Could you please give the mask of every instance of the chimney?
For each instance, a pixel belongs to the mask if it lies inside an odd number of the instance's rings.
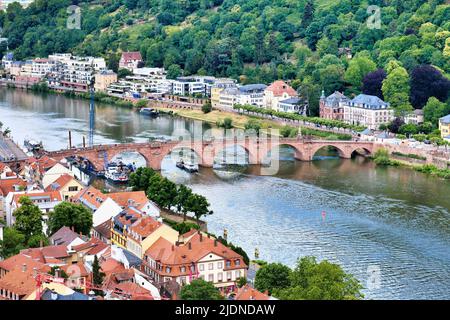
[[[24,263],[22,266],[22,271],[24,274],[27,270],[27,265]]]
[[[192,250],[192,244],[190,241],[188,244],[188,249],[191,250]]]
[[[35,266],[33,269],[33,277],[37,277],[37,269]]]
[[[214,246],[217,247],[217,239],[215,239],[214,242]]]
[[[200,242],[204,241],[203,240],[203,235],[204,234],[200,233]]]
[[[41,238],[40,243],[40,248],[44,247],[43,246],[43,241]]]
[[[175,249],[175,247],[176,246],[172,245],[172,251],[176,250]]]

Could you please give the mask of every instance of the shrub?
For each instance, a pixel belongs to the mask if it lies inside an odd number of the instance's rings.
[[[212,107],[211,103],[205,103],[202,107],[202,109],[201,107],[203,113],[206,114],[212,111]]]

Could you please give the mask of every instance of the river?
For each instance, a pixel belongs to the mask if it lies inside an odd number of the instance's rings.
[[[171,161],[164,161],[162,173],[175,180],[189,184],[194,191],[207,196],[214,214],[207,218],[209,230],[219,236],[227,228],[229,240],[245,249],[252,258],[255,248],[259,249],[260,259],[280,262],[293,266],[298,257],[309,255],[341,264],[346,271],[355,275],[365,287],[364,292],[366,299],[450,299],[450,182],[416,172],[409,169],[376,167],[372,161],[359,157],[349,160],[329,158],[306,163],[293,160],[292,150],[285,148],[282,152],[280,170],[276,176],[260,176],[256,167],[249,167],[237,174],[211,169],[201,169],[197,175],[189,175],[176,169]],[[42,140],[46,149],[53,150],[68,147],[68,130],[72,130],[73,144],[80,145],[88,132],[88,101],[68,98],[56,95],[37,95],[18,90],[0,89],[0,121],[12,130],[14,139],[22,144],[24,137]],[[141,142],[153,137],[170,137],[176,128],[192,131],[194,127],[208,129],[210,125],[190,120],[163,116],[156,119],[149,119],[129,110],[114,106],[97,104],[94,143]]]

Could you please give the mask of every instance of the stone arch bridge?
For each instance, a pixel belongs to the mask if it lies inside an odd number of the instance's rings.
[[[145,158],[147,166],[160,171],[163,159],[173,151],[179,149],[189,149],[195,152],[199,162],[199,166],[208,167],[213,167],[215,156],[225,149],[236,145],[242,147],[247,152],[249,164],[257,165],[262,163],[267,156],[269,152],[276,153],[277,148],[281,146],[289,146],[293,148],[295,152],[295,159],[302,161],[311,161],[318,150],[324,147],[330,146],[337,149],[340,157],[345,158],[351,158],[355,151],[371,154],[375,152],[375,146],[373,142],[361,141],[339,141],[317,140],[309,140],[298,138],[268,138],[264,139],[252,138],[221,139],[197,141],[174,141],[139,143],[132,143],[99,145],[83,148],[75,148],[56,151],[47,151],[45,154],[58,160],[71,156],[80,156],[89,160],[97,170],[103,169],[105,160],[111,161],[116,156],[124,152],[137,152]]]

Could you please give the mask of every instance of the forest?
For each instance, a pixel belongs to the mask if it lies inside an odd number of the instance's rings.
[[[10,4],[5,12],[0,12],[1,37],[7,37],[9,49],[13,51],[16,59],[43,57],[55,52],[71,52],[75,54],[105,57],[109,68],[117,71],[121,51],[140,51],[147,66],[166,67],[171,78],[181,75],[203,74],[236,78],[242,83],[269,83],[276,79],[284,79],[309,100],[312,115],[317,115],[319,98],[323,89],[326,95],[338,90],[351,97],[361,92],[376,95],[391,103],[399,116],[429,104],[435,118],[450,111],[449,97],[450,85],[450,4],[444,0],[183,0],[110,0],[82,1],[60,0],[37,0],[25,9],[16,3]],[[67,19],[73,13],[67,8],[77,4],[81,9],[81,29],[67,29]],[[0,54],[6,53],[6,45],[2,42]]]

